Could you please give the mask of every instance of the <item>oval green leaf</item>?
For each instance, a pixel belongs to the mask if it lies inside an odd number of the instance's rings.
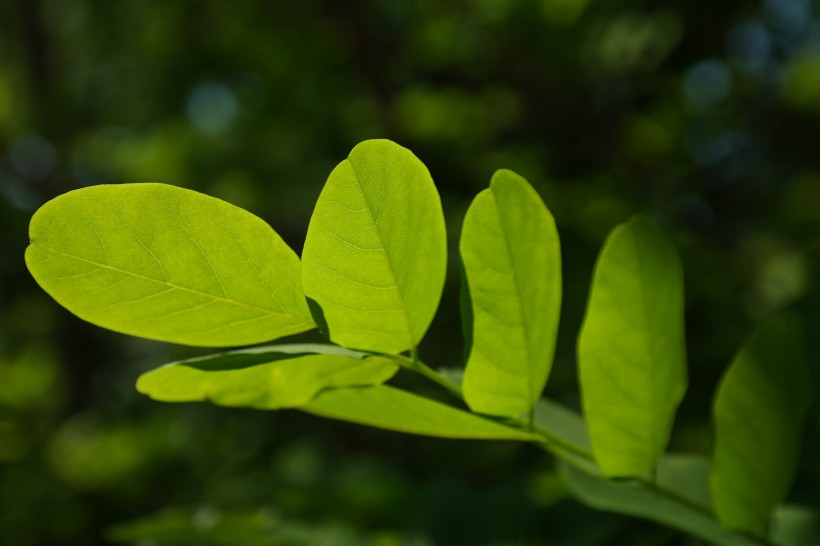
[[[803,428],[811,397],[810,387],[811,381],[802,351],[801,323],[794,315],[772,319],[761,326],[741,349],[734,359],[719,386],[714,403],[715,445],[711,486],[715,508],[719,518],[729,528],[761,534],[767,529],[772,510],[786,497],[795,473]]]
[[[645,217],[637,216],[612,231],[598,259],[587,309],[578,342],[578,361],[584,412],[595,457],[606,476],[640,476],[650,471],[667,445],[676,409],[685,393],[687,383],[684,340],[682,267],[674,249],[657,227]]]
[[[320,416],[347,421],[374,427],[418,435],[462,439],[489,439],[531,441],[534,437],[531,433],[504,425],[456,408],[392,387],[381,385],[360,388],[330,389],[323,391],[308,404],[298,409]]]
[[[432,321],[442,293],[446,269],[446,237],[444,219],[439,197],[428,170],[409,150],[387,140],[370,140],[357,145],[346,159],[334,169],[322,191],[311,219],[303,252],[303,277],[305,294],[311,300],[314,312],[331,340],[346,347],[390,353],[398,353],[416,347]]]
[[[34,278],[56,301],[81,318],[102,327],[130,335],[195,346],[231,346],[257,343],[315,328],[302,292],[299,258],[265,222],[246,211],[218,199],[189,190],[161,184],[146,183],[96,186],[73,191],[49,201],[36,212],[30,223],[30,245],[26,252],[26,262]]]
[[[561,270],[559,237],[552,216],[537,193],[524,178],[508,170],[500,170],[493,176],[490,187],[475,198],[465,217],[460,246],[471,310],[472,340],[463,385],[465,400],[474,412],[516,417],[530,411],[543,391],[552,363],[561,305]]]
[[[171,402],[209,401],[221,406],[246,407],[266,410],[301,406],[308,403],[324,388],[379,384],[391,378],[399,368],[390,361],[381,357],[359,358],[330,354],[306,354],[303,346],[269,347],[262,351],[254,349],[235,351],[175,362],[144,374],[138,379],[137,390],[158,401]]]

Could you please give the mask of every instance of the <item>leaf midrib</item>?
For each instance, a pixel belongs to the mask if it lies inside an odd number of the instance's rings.
[[[246,303],[241,301],[219,296],[214,294],[179,285],[168,281],[163,281],[137,273],[83,258],[63,252],[55,250],[45,245],[32,241],[32,247],[36,246],[58,255],[120,273],[136,278],[148,281],[174,289],[204,297],[239,307],[261,311],[270,316],[284,316],[299,319],[299,324],[310,325],[303,318],[293,314],[276,312],[269,309]]]
[[[491,191],[493,204],[499,224],[500,225],[506,253],[511,267],[513,283],[517,299],[517,309],[521,322],[523,335],[525,343],[525,351],[528,368],[527,380],[530,397],[527,403],[528,407],[532,401],[537,398],[534,388],[534,364],[531,353],[530,338],[527,325],[525,320],[522,302],[523,300],[520,288],[520,283],[517,274],[517,270],[516,263],[513,258],[507,232],[506,225],[502,219],[495,193]]]
[[[355,166],[348,156],[347,160],[350,166],[351,171],[356,182],[356,186],[361,194],[366,206],[367,213],[373,225],[381,249],[385,256],[385,261],[389,272],[400,296],[402,316],[404,319],[409,340],[414,349],[417,345],[414,336],[404,294],[400,285],[381,233],[376,219],[373,214],[372,206],[363,187]],[[406,181],[402,177],[402,182],[406,185]]]
[[[640,302],[639,307],[646,327],[644,339],[649,365],[648,369],[650,394],[651,398],[649,416],[649,434],[650,446],[649,453],[650,465],[654,467],[657,449],[657,441],[656,390],[656,375],[655,371],[656,361],[649,332],[651,328],[644,281],[645,277],[644,261],[635,234],[631,233],[630,238],[638,267],[639,280],[638,285],[638,290]]]

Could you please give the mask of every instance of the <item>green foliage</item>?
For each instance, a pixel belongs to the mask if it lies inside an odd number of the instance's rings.
[[[460,245],[470,309],[468,315],[472,323],[471,346],[464,376],[464,396],[472,411],[496,415],[518,416],[529,411],[540,397],[552,364],[561,303],[561,279],[560,246],[553,218],[533,188],[522,177],[503,169],[493,176],[490,188],[479,193],[466,214]]]
[[[536,436],[528,431],[503,425],[468,412],[398,389],[387,386],[352,388],[325,390],[301,409],[321,416],[344,420],[396,431],[438,437],[473,439],[531,440]]]
[[[293,408],[313,414],[401,432],[449,438],[514,440],[532,443],[558,457],[569,490],[592,507],[651,519],[722,546],[769,545],[766,521],[791,484],[802,420],[809,400],[805,367],[793,318],[769,322],[740,353],[723,382],[715,406],[717,440],[714,463],[688,455],[664,456],[675,412],[687,386],[684,340],[682,268],[673,247],[651,221],[638,215],[611,232],[598,261],[577,349],[584,416],[540,396],[552,365],[561,297],[559,241],[552,217],[531,185],[511,171],[499,171],[467,212],[460,247],[464,268],[464,313],[470,349],[463,387],[419,360],[417,347],[430,325],[442,291],[446,265],[445,227],[438,194],[424,165],[407,149],[382,140],[361,143],[332,171],[311,219],[301,265],[291,250],[259,219],[226,203],[189,191],[156,184],[101,186],[75,191],[48,203],[33,217],[27,261],[34,277],[59,302],[81,317],[119,332],[198,345],[248,344],[318,327],[337,345],[313,344],[256,347],[174,362],[140,377],[139,391],[164,402],[209,400],[217,404],[265,409]],[[385,383],[400,369],[420,374],[452,395],[450,405]],[[799,539],[785,539],[782,546],[805,546]],[[777,536],[811,536],[799,531]]]
[[[129,524],[117,526],[108,533],[108,537],[112,542],[159,544],[174,546],[188,546],[194,544],[201,546],[293,546],[297,545],[378,546],[385,543],[383,537],[363,535],[341,524],[332,522],[313,524],[289,521],[273,511],[264,509],[250,512],[233,512],[223,513],[211,508],[205,507],[192,513],[169,510]],[[402,545],[389,539],[388,544]]]
[[[711,481],[716,513],[723,524],[732,529],[756,533],[766,532],[772,512],[787,494],[794,476],[803,428],[811,397],[811,380],[802,355],[801,325],[795,317],[787,316],[770,320],[761,326],[737,354],[721,382],[714,403],[715,436],[714,465]]]
[[[380,357],[358,358],[328,354],[303,354],[303,346],[283,346],[264,350],[252,349],[214,355],[171,363],[141,376],[137,383],[137,390],[156,400],[167,402],[210,401],[218,405],[273,409],[297,407],[307,404],[323,389],[378,384],[390,379],[399,368],[395,363]]]
[[[606,476],[640,476],[651,472],[668,442],[675,411],[687,388],[683,320],[683,288],[682,269],[673,247],[648,219],[637,216],[613,230],[600,255],[595,270],[587,311],[578,342],[578,360],[584,412],[588,422],[593,450]]]
[[[301,290],[299,258],[264,221],[237,207],[197,192],[160,184],[101,185],[70,192],[47,203],[32,217],[26,261],[33,276],[52,297],[79,317],[103,327],[128,334],[189,345],[210,346],[244,345],[266,341],[311,329],[313,324]]]
[[[315,301],[321,312],[321,321],[330,340],[345,346],[388,353],[397,353],[416,347],[432,321],[442,292],[446,267],[446,241],[444,219],[438,194],[426,167],[408,150],[384,139],[362,142],[352,150],[348,158],[333,170],[320,196],[310,222],[303,252],[303,277],[306,297]]]
[[[562,465],[562,473],[573,493],[585,502],[598,509],[647,518],[682,530],[715,544],[723,546],[752,546],[760,543],[756,539],[733,533],[720,525],[710,514],[708,503],[708,463],[695,456],[667,456],[659,461],[656,491],[638,483],[612,481],[593,474],[582,472],[566,464]],[[658,490],[663,490],[664,494],[658,494]],[[707,496],[703,498],[704,490]]]

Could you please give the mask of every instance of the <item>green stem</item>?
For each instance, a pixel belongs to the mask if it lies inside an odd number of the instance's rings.
[[[411,352],[411,357],[407,357],[402,355],[384,355],[398,362],[404,368],[416,372],[447,390],[459,399],[463,401],[463,395],[461,387],[454,382],[443,376],[418,359],[417,350],[414,348]]]
[[[482,417],[516,429],[529,431],[533,433],[535,437],[532,441],[535,445],[568,463],[578,467],[578,462],[568,455],[596,465],[592,452],[567,440],[562,437],[540,427],[534,423],[534,408],[530,412],[526,421],[514,418],[506,419],[497,419],[490,416],[476,414]],[[443,376],[417,358],[417,352],[414,348],[410,357],[399,355],[382,355],[394,360],[404,368],[418,373],[445,389],[460,400],[464,401],[462,389],[458,384]],[[676,503],[680,504],[714,519],[714,515],[710,510],[691,501],[673,491],[659,485],[656,480],[656,470],[653,469],[652,475],[646,478],[637,476],[634,480],[644,487],[652,490],[658,495]],[[762,546],[772,546],[768,540],[754,537],[755,541]],[[588,469],[580,468],[587,473]]]
[[[500,420],[484,415],[480,416],[517,429],[533,432],[538,437],[532,441],[560,458],[565,459],[564,453],[568,452],[590,462],[594,462],[594,458],[590,452],[536,425],[534,419],[534,407],[530,413],[527,421],[515,418]],[[411,357],[400,355],[384,355],[396,361],[404,368],[416,372],[442,387],[463,402],[464,398],[461,386],[440,374],[420,360],[415,353],[411,351]]]

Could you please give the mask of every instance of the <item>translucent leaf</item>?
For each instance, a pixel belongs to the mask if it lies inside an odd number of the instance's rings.
[[[446,233],[439,197],[427,168],[408,150],[387,140],[370,140],[357,145],[346,159],[333,170],[319,198],[309,226],[303,253],[303,272],[304,288],[319,322],[334,342],[349,347],[395,354],[413,348],[418,344],[432,321],[442,292],[446,267]]]
[[[811,398],[810,385],[811,381],[802,352],[801,324],[795,316],[774,318],[760,327],[735,357],[719,386],[714,404],[715,439],[714,468],[711,484],[716,512],[726,527],[762,534],[768,526],[769,518],[775,506],[786,497],[795,473],[803,427]]]
[[[464,397],[473,411],[495,415],[518,416],[529,411],[541,395],[552,364],[561,303],[561,278],[560,245],[553,218],[538,195],[525,179],[510,171],[501,170],[494,175],[489,188],[478,195],[467,212],[461,237],[460,248],[471,306],[472,344],[464,378]]]
[[[703,457],[688,455],[667,455],[658,461],[657,491],[638,483],[610,480],[581,471],[566,463],[561,463],[561,471],[572,493],[586,504],[596,509],[649,519],[680,530],[719,546],[765,546],[765,542],[727,530],[713,517],[706,503],[707,499],[709,466]]]
[[[110,330],[153,339],[197,346],[230,346],[257,343],[315,328],[301,290],[299,258],[264,221],[242,209],[194,191],[161,184],[99,185],[67,193],[43,205],[32,218],[26,260],[33,277],[56,301],[81,318]]]
[[[325,417],[353,422],[374,427],[415,434],[439,437],[470,439],[533,440],[533,435],[528,432],[507,426],[453,407],[398,389],[387,386],[325,390],[300,410]]]
[[[643,217],[637,216],[612,231],[598,259],[586,314],[578,342],[579,371],[585,417],[588,425],[593,451],[602,471],[609,476],[639,476],[649,472],[667,445],[675,412],[687,385],[684,342],[682,269],[674,249],[655,225]]]
[[[309,354],[307,350],[317,346],[286,345],[277,347],[247,349],[175,362],[141,375],[137,383],[137,390],[156,400],[167,402],[210,401],[219,405],[237,407],[250,407],[258,409],[275,409],[301,406],[309,402],[324,388],[380,384],[396,374],[397,366],[385,358],[373,357],[365,358],[340,354]]]

